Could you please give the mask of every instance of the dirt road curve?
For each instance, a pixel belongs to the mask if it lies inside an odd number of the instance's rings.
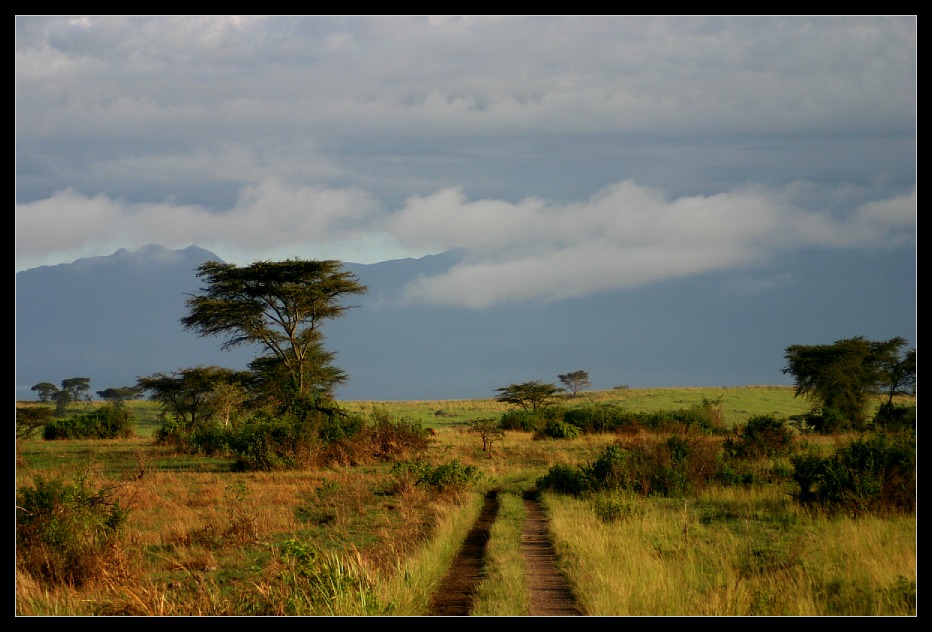
[[[539,503],[531,493],[527,493],[524,498],[526,514],[521,546],[529,592],[530,616],[577,616],[582,614],[564,577],[557,569],[555,552],[549,537],[547,519]],[[497,492],[487,494],[483,508],[477,521],[454,560],[437,594],[432,601],[431,616],[465,616],[471,612],[476,588],[481,580],[486,546],[489,538],[489,533],[498,511]]]

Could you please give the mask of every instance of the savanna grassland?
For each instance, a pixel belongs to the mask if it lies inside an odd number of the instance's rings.
[[[810,409],[788,386],[707,389],[623,389],[562,396],[557,405],[568,410],[610,404],[634,413],[678,410],[712,403],[728,433],[701,436],[683,428],[587,433],[556,440],[518,429],[485,436],[476,420],[498,419],[513,408],[494,399],[409,402],[342,402],[347,411],[373,419],[391,417],[424,428],[429,438],[423,451],[385,462],[347,453],[343,461],[316,468],[237,472],[230,457],[181,454],[153,441],[161,420],[154,401],[129,401],[136,437],[102,440],[18,439],[16,447],[16,488],[30,490],[36,507],[55,494],[104,517],[95,531],[76,531],[94,518],[76,511],[54,531],[60,559],[44,559],[32,549],[17,547],[16,615],[343,615],[398,616],[427,614],[430,600],[490,489],[498,490],[502,505],[489,542],[487,567],[473,614],[491,616],[527,615],[527,591],[519,553],[523,491],[537,489],[548,513],[560,564],[586,614],[594,616],[822,616],[843,615],[916,616],[917,512],[867,507],[837,510],[822,504],[800,502],[800,484],[793,478],[794,455],[830,455],[864,437],[794,431],[785,449],[749,453],[737,434],[751,417],[791,418]],[[560,485],[638,455],[669,454],[672,450],[695,457],[672,478],[645,480],[656,471],[639,469],[644,480],[567,492]],[[721,476],[711,478],[702,468],[720,467],[724,449],[744,455]],[[118,537],[101,538],[108,526],[118,524]]]

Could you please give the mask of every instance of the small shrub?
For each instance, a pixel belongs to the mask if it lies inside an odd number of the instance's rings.
[[[277,580],[258,591],[260,602],[257,606],[259,612],[267,611],[272,614],[295,615],[321,614],[330,616],[347,610],[362,615],[382,614],[383,609],[378,600],[375,589],[376,582],[366,568],[358,551],[352,550],[345,552],[321,551],[312,544],[295,539],[289,539],[281,543],[274,566],[279,569]]]
[[[578,467],[562,464],[558,464],[551,467],[546,475],[537,479],[536,486],[538,490],[551,490],[562,493],[577,496],[589,490],[589,482],[585,473]]]
[[[430,439],[430,431],[424,428],[420,422],[404,417],[396,419],[387,414],[374,414],[368,423],[362,425],[356,436],[372,456],[379,461],[388,462],[410,457],[421,453],[428,447]]]
[[[482,473],[474,466],[464,466],[457,459],[433,466],[422,461],[413,461],[397,463],[392,467],[392,474],[402,481],[411,479],[415,485],[424,486],[441,493],[457,493],[465,490],[482,479]]]
[[[115,497],[115,488],[93,490],[82,477],[70,483],[61,478],[40,478],[32,485],[18,488],[16,500],[16,563],[19,570],[49,585],[80,586],[105,576],[121,558],[118,551],[128,514]]]
[[[504,439],[504,431],[502,428],[500,420],[493,418],[478,418],[470,421],[470,432],[474,433],[479,435],[482,442],[483,449],[490,457],[492,453],[492,448],[495,442],[502,442]]]
[[[725,417],[722,405],[722,397],[715,399],[703,398],[702,402],[682,412],[683,422],[687,430],[697,430],[711,434],[719,434],[725,431]]]
[[[557,439],[571,439],[579,436],[580,432],[579,428],[571,424],[565,422],[559,419],[549,419],[535,434],[535,438],[540,439],[546,438]]]
[[[226,454],[229,450],[232,433],[231,429],[218,423],[209,423],[200,426],[191,434],[190,441],[192,450],[198,453],[212,456]]]
[[[643,502],[628,494],[610,493],[595,495],[592,500],[592,508],[595,515],[603,522],[608,523],[617,522],[633,516],[643,515],[646,511]]]

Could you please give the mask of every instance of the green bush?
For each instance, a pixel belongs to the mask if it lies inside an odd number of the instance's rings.
[[[229,453],[236,432],[230,427],[214,422],[200,423],[193,427],[177,419],[173,418],[164,421],[154,434],[155,442],[160,445],[169,446],[182,453],[189,454],[222,455]]]
[[[715,434],[725,432],[724,415],[720,399],[714,400],[704,399],[701,403],[685,409],[642,412],[627,410],[616,404],[600,404],[569,409],[562,413],[562,420],[578,428],[584,433],[615,432],[626,432],[644,429],[667,432],[678,431],[699,431],[708,434]]]
[[[557,439],[570,439],[575,438],[580,435],[580,430],[575,426],[558,419],[550,419],[545,422],[544,426],[535,433],[535,438],[540,439],[546,438]]]
[[[622,430],[629,429],[634,430],[643,425],[639,414],[627,411],[615,404],[600,404],[591,406],[583,406],[567,410],[563,418],[565,422],[577,427],[584,433],[616,432]]]
[[[664,441],[646,441],[627,447],[617,444],[606,447],[595,462],[573,468],[563,465],[552,466],[545,477],[538,478],[538,487],[577,495],[581,493],[624,490],[644,495],[680,496],[697,491],[712,482],[721,480],[722,463],[721,450],[711,438],[700,435],[672,436]]]
[[[481,480],[483,474],[474,466],[465,466],[455,459],[447,462],[434,465],[421,461],[409,461],[397,463],[392,467],[392,474],[401,480],[413,479],[414,484],[430,488],[437,492],[456,492],[463,491]]]
[[[52,421],[45,426],[43,436],[47,440],[80,439],[110,439],[135,437],[135,430],[131,413],[123,407],[106,404],[94,410],[70,418]]]
[[[320,441],[313,423],[298,421],[287,415],[279,418],[254,417],[245,422],[236,433],[230,435],[230,450],[235,458],[234,469],[238,471],[266,471],[297,468],[310,463],[312,454],[320,447]]]
[[[846,418],[842,412],[837,409],[830,407],[822,407],[811,412],[807,418],[807,423],[817,432],[823,434],[837,434],[851,429],[851,422]]]
[[[589,490],[589,482],[587,476],[579,467],[562,464],[558,464],[551,467],[546,475],[538,478],[536,482],[536,486],[538,490],[551,490],[562,493],[577,496]]]
[[[812,453],[791,457],[791,462],[794,468],[793,478],[800,487],[795,496],[800,503],[815,504],[853,513],[894,511],[899,512],[913,512],[916,507],[916,435],[909,431],[891,434],[879,433],[863,439],[857,439],[840,448],[832,455],[825,457]]]
[[[317,457],[321,463],[330,464],[355,465],[372,462],[390,462],[409,458],[422,452],[428,447],[430,434],[420,422],[404,417],[396,419],[385,412],[375,411],[367,418],[359,415],[345,416],[338,420],[324,420],[323,431],[317,431],[321,442]],[[333,430],[338,424],[340,432],[335,434]]]
[[[562,418],[563,411],[560,407],[552,406],[534,411],[516,410],[508,411],[502,415],[501,422],[501,429],[508,430],[530,432],[536,432],[542,428],[548,421]]]
[[[16,500],[16,564],[21,571],[49,585],[79,586],[104,576],[120,557],[116,554],[128,514],[114,497],[115,489],[92,490],[82,477],[69,483],[60,478],[40,478],[33,485],[18,488]]]
[[[771,415],[760,415],[749,418],[746,423],[735,428],[736,436],[727,439],[724,447],[729,454],[740,458],[772,457],[788,454],[793,448],[793,432],[784,419]]]

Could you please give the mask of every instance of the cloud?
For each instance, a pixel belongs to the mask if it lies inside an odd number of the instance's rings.
[[[62,191],[47,199],[15,206],[17,270],[45,263],[48,257],[61,258],[67,253],[76,258],[122,247],[132,248],[154,242],[172,248],[193,244],[250,259],[266,258],[270,251],[290,250],[294,256],[306,248],[353,238],[370,223],[378,209],[377,203],[366,193],[350,189],[326,189],[317,187],[288,185],[276,180],[266,180],[242,189],[234,207],[218,213],[200,206],[165,203],[133,204],[111,199],[103,195],[85,196],[72,189]]]
[[[558,203],[535,197],[514,202],[498,199],[469,200],[461,186],[442,189],[426,196],[410,196],[402,208],[390,213],[365,191],[292,185],[273,178],[242,188],[233,207],[221,211],[170,203],[131,204],[101,196],[85,196],[70,188],[44,200],[16,206],[16,269],[43,264],[46,257],[86,256],[121,247],[135,247],[154,242],[173,248],[195,244],[213,250],[226,260],[236,262],[292,256],[347,259],[338,252],[360,255],[369,248],[370,262],[391,258],[380,253],[427,253],[458,249],[465,253],[463,260],[444,274],[419,279],[406,288],[404,300],[483,308],[497,303],[519,300],[557,300],[604,291],[631,288],[668,279],[760,264],[774,256],[800,248],[884,248],[914,245],[916,193],[866,202],[843,214],[803,209],[796,197],[826,197],[809,186],[790,186],[781,191],[747,186],[712,195],[669,197],[663,191],[625,180],[600,190],[585,201]]]
[[[601,291],[625,289],[668,279],[764,263],[777,254],[808,247],[856,248],[871,247],[894,247],[907,244],[916,227],[908,208],[915,208],[915,195],[866,204],[843,219],[793,206],[782,193],[748,188],[707,196],[690,196],[667,200],[663,193],[626,180],[601,191],[582,204],[551,205],[535,198],[511,205],[500,200],[468,201],[461,190],[450,189],[425,197],[414,197],[388,224],[392,233],[405,245],[438,248],[447,247],[462,248],[468,253],[464,260],[445,273],[420,279],[406,287],[406,300],[482,308],[501,302],[530,299],[557,300]]]
[[[516,16],[16,16],[15,38],[16,176],[16,269],[157,243],[171,248],[197,244],[232,262],[299,256],[366,262],[459,249],[467,254],[448,274],[421,280],[407,289],[406,300],[484,306],[517,299],[552,300],[761,263],[797,248],[871,248],[915,245],[915,161],[917,33],[916,16],[817,17]]]

